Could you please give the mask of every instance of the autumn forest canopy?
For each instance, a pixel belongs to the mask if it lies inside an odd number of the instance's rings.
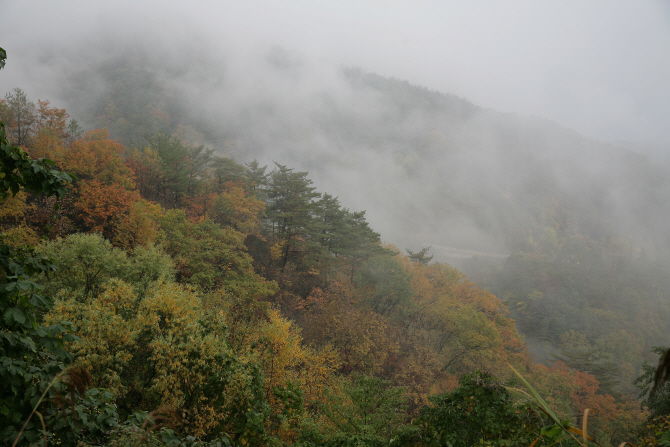
[[[670,384],[652,390],[656,365],[670,334],[670,243],[666,223],[670,213],[670,172],[640,154],[582,137],[553,123],[492,112],[461,99],[349,67],[338,74],[345,92],[323,91],[296,99],[292,110],[271,98],[233,99],[217,116],[173,82],[175,73],[139,63],[140,53],[73,70],[67,110],[48,98],[34,99],[17,85],[0,100],[1,203],[0,438],[3,445],[123,446],[128,445],[209,446],[456,446],[567,445],[663,445],[670,441]],[[266,62],[280,71],[289,69],[279,53]],[[579,434],[588,408],[588,434]]]

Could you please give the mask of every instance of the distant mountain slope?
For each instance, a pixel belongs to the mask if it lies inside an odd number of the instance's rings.
[[[143,136],[159,132],[176,133],[195,143],[202,143],[242,160],[258,159],[265,164],[275,160],[310,172],[320,189],[335,192],[346,207],[368,210],[369,219],[385,240],[410,248],[433,244],[478,251],[500,253],[543,250],[562,245],[571,237],[581,236],[594,240],[613,237],[624,238],[631,255],[652,260],[669,258],[670,244],[666,223],[670,214],[670,174],[641,155],[581,136],[575,132],[545,120],[495,112],[474,105],[463,99],[350,68],[318,81],[306,67],[279,54],[269,54],[262,73],[252,73],[244,80],[200,66],[197,75],[159,66],[154,58],[149,64],[139,50],[127,57],[108,60],[101,66],[82,67],[66,80],[63,92],[68,98],[68,110],[88,127],[105,126],[125,144],[142,144]]]

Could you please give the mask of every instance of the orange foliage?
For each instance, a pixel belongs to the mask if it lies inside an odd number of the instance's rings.
[[[219,195],[215,193],[204,193],[197,196],[190,196],[185,198],[186,215],[191,221],[195,222],[212,218],[211,211]]]
[[[245,190],[242,182],[228,182],[224,190],[220,193],[207,193],[186,199],[187,207],[187,215],[190,219],[195,221],[209,218],[222,225],[231,226],[236,230],[246,235],[251,234],[259,228],[259,216],[265,207],[265,203],[255,198]]]
[[[54,133],[47,129],[40,129],[34,137],[31,146],[28,151],[32,158],[48,158],[52,159],[56,157],[52,154],[56,154],[63,151],[64,149],[61,139]]]
[[[374,287],[355,288],[347,272],[334,276],[328,286],[314,289],[301,306],[294,306],[298,313],[297,319],[304,329],[306,338],[319,345],[331,345],[340,353],[341,373],[359,372],[371,374],[390,380],[393,384],[406,387],[410,413],[429,403],[428,395],[453,389],[462,375],[478,368],[489,368],[502,377],[510,375],[504,359],[518,365],[530,362],[526,347],[505,307],[495,296],[465,280],[461,273],[446,264],[421,265],[400,254],[397,258],[411,282],[411,296],[407,302],[396,304],[395,314],[379,314],[369,305]],[[402,273],[389,271],[388,276]]]
[[[35,125],[36,132],[31,139],[31,143],[28,151],[33,158],[49,158],[53,159],[56,155],[64,150],[64,140],[70,137],[67,127],[67,120],[69,116],[65,109],[53,108],[49,107],[49,101],[44,101],[38,100],[39,106],[37,110]]]
[[[107,238],[111,239],[114,233],[113,226],[117,218],[121,218],[127,212],[133,204],[141,199],[139,193],[135,191],[128,191],[121,185],[116,183],[108,185],[96,180],[87,181],[83,179],[78,185],[77,189],[79,193],[79,197],[76,206],[80,213],[79,217],[90,231],[97,231],[102,233]]]
[[[549,404],[558,414],[575,422],[580,422],[585,410],[589,408],[589,434],[597,439],[606,440],[610,443],[624,439],[633,439],[635,435],[629,431],[640,425],[646,419],[647,414],[633,397],[625,395],[620,397],[618,401],[612,396],[607,394],[599,394],[599,383],[593,375],[572,369],[559,360],[549,367],[542,365],[533,365],[531,371],[533,385]]]
[[[38,111],[36,123],[38,129],[48,129],[54,133],[60,138],[63,139],[68,136],[67,125],[67,120],[69,116],[65,109],[61,109],[49,107],[50,102],[47,100],[44,101],[38,100]]]
[[[307,309],[301,318],[307,338],[314,343],[333,346],[339,353],[341,359],[340,372],[347,374],[353,372],[368,373],[379,372],[390,354],[397,353],[398,347],[389,336],[392,329],[385,319],[369,309],[360,306],[357,299],[353,298],[351,288],[347,281],[340,278],[340,282],[335,280],[327,290],[315,289],[306,302]]]
[[[123,161],[123,146],[115,140],[109,139],[109,132],[104,128],[87,132],[82,140],[78,140],[73,144],[71,149],[65,149],[54,155],[54,159],[64,171],[77,175],[81,179],[87,179],[94,180],[107,185],[115,183],[126,189],[133,189],[135,185],[132,171]]]

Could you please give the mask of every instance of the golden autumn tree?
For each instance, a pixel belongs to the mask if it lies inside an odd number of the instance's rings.
[[[21,191],[19,193],[4,200],[0,205],[0,229],[5,243],[12,246],[16,246],[24,244],[35,245],[40,241],[37,232],[26,223],[26,215],[36,207],[26,202],[27,196],[27,192]]]
[[[145,246],[163,241],[165,237],[163,231],[160,226],[160,221],[163,215],[164,211],[160,205],[144,199],[139,199],[131,204],[127,212],[118,216],[115,221],[114,226],[115,233],[112,239],[113,243],[128,250],[138,246]]]
[[[326,388],[335,384],[335,373],[339,363],[337,352],[328,346],[318,349],[311,348],[305,345],[299,328],[266,303],[258,300],[257,296],[227,293],[223,290],[219,290],[208,297],[207,302],[210,310],[220,316],[228,329],[228,339],[235,352],[242,361],[258,363],[263,373],[265,397],[270,405],[270,416],[265,422],[268,432],[287,442],[292,442],[296,440],[300,423],[304,417],[309,416],[302,410],[302,403],[312,405],[328,403]]]
[[[138,191],[129,191],[118,183],[108,185],[96,180],[82,180],[78,185],[79,199],[76,204],[77,209],[80,213],[80,219],[83,224],[83,228],[88,231],[99,232],[112,239],[116,232],[117,219],[129,212],[132,206],[141,199]]]
[[[235,183],[231,181],[219,192],[212,192],[187,198],[187,215],[192,219],[211,219],[215,222],[224,226],[229,226],[245,235],[260,231],[260,216],[265,207],[265,203],[255,197],[247,191],[244,184],[240,181]]]
[[[180,416],[178,425],[184,433],[204,437],[226,432],[235,436],[235,420],[246,407],[256,407],[263,402],[262,396],[254,395],[252,384],[258,380],[254,367],[236,359],[225,342],[225,328],[215,316],[205,313],[199,296],[192,291],[173,283],[159,283],[149,289],[143,299],[139,299],[131,286],[119,279],[111,279],[97,297],[80,302],[63,294],[47,319],[66,318],[78,327],[82,342],[68,346],[75,356],[75,364],[88,369],[95,385],[109,388],[116,397],[120,410],[127,414],[140,409],[149,410],[172,407]]]
[[[68,124],[69,115],[65,109],[61,109],[54,107],[50,107],[50,103],[47,99],[46,101],[38,100],[38,104],[35,125],[36,132],[31,142],[30,152],[34,157],[43,158],[41,157],[51,158],[71,142],[74,137],[71,133],[72,128]]]
[[[127,415],[139,410],[149,411],[169,407],[179,415],[176,425],[183,433],[206,438],[227,432],[234,439],[247,444],[259,441],[265,434],[263,423],[269,409],[264,393],[261,369],[252,361],[241,360],[233,352],[226,339],[226,328],[221,314],[208,311],[203,304],[202,296],[190,288],[172,282],[172,264],[168,257],[154,247],[137,247],[129,254],[113,247],[99,235],[80,234],[46,244],[41,251],[57,259],[62,275],[44,279],[45,289],[57,296],[56,304],[46,317],[46,321],[59,321],[62,317],[76,325],[82,341],[68,345],[75,358],[75,365],[85,368],[90,373],[94,385],[109,388],[115,395],[119,410]],[[246,420],[248,412],[258,413],[256,422]]]

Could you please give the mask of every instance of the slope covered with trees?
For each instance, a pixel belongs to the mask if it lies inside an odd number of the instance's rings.
[[[37,245],[36,255],[50,258],[54,268],[28,270],[26,274],[50,301],[31,301],[27,308],[39,327],[49,328],[63,352],[60,368],[89,385],[71,389],[72,411],[61,405],[69,379],[62,376],[47,390],[55,372],[42,362],[25,378],[36,389],[27,401],[49,417],[47,434],[33,418],[19,441],[24,446],[46,435],[48,442],[123,445],[142,439],[155,443],[231,443],[239,445],[383,445],[392,441],[401,445],[480,445],[532,442],[551,421],[537,412],[529,399],[511,388],[509,363],[522,372],[564,418],[576,420],[586,407],[598,412],[588,431],[606,446],[631,437],[645,415],[630,397],[606,395],[593,375],[568,368],[561,361],[550,367],[534,364],[503,303],[445,263],[430,263],[426,253],[406,257],[395,246],[382,244],[362,213],[344,208],[336,197],[318,192],[307,174],[277,163],[271,171],[255,162],[242,164],[184,140],[179,133],[156,134],[129,148],[111,138],[105,129],[81,132],[65,111],[46,104],[34,109],[21,91],[15,91],[2,102],[10,142],[19,143],[15,117],[8,112],[18,97],[33,122],[21,135],[23,148],[33,157],[49,157],[58,169],[76,176],[54,210],[55,198],[34,187],[13,188],[0,205],[5,246]],[[11,443],[29,415],[29,407],[7,402],[13,429],[1,433]],[[4,338],[21,334],[19,315],[4,303]],[[53,347],[34,347],[35,355],[47,355]],[[16,361],[17,353],[5,348],[3,358]],[[2,286],[8,289],[13,278],[6,272]],[[34,398],[44,391],[46,400],[38,404]]]
[[[668,333],[670,250],[666,223],[670,217],[670,179],[666,165],[612,144],[586,139],[574,132],[544,120],[499,113],[473,105],[466,100],[350,68],[334,75],[335,80],[307,88],[300,83],[301,66],[269,56],[262,68],[271,81],[294,93],[289,99],[261,86],[252,87],[203,68],[201,85],[193,86],[176,67],[162,66],[139,48],[100,64],[80,67],[63,85],[70,104],[90,129],[104,126],[131,151],[141,196],[176,208],[189,189],[189,179],[198,174],[198,164],[208,156],[203,146],[187,170],[180,170],[180,156],[157,146],[156,132],[178,138],[194,150],[204,145],[248,163],[257,158],[272,167],[272,159],[311,174],[317,185],[339,199],[344,207],[367,208],[366,218],[387,241],[414,251],[430,245],[436,260],[447,261],[508,304],[534,354],[544,361],[558,356],[572,365],[593,373],[615,393],[633,393],[632,380],[642,373],[642,360],[652,360],[651,347],[666,344]],[[268,218],[275,218],[277,236],[296,231],[283,248],[286,263],[308,246],[297,215],[296,226],[285,225],[280,218],[283,204],[268,196]],[[240,168],[221,165],[217,189]],[[215,195],[192,205],[211,211]],[[460,259],[463,253],[481,255],[474,262]],[[273,268],[255,252],[256,264]],[[163,179],[156,177],[159,168],[169,171]],[[145,135],[152,135],[152,142],[145,145]]]
[[[3,263],[2,356],[5,379],[1,412],[3,442],[115,445],[143,442],[172,445],[505,445],[524,444],[576,443],[549,409],[543,415],[513,381],[510,365],[522,372],[558,413],[574,425],[587,407],[598,416],[589,420],[589,433],[608,446],[629,438],[647,415],[631,395],[635,376],[655,417],[641,443],[663,442],[665,393],[650,394],[650,366],[640,361],[667,333],[667,172],[638,155],[587,139],[547,122],[494,113],[457,98],[348,68],[338,77],[340,91],[318,91],[289,101],[257,95],[212,114],[210,102],[185,96],[176,71],[135,63],[143,57],[139,48],[128,59],[113,59],[70,76],[78,85],[70,100],[86,129],[48,101],[31,102],[24,91],[13,89],[0,103],[5,191],[0,206]],[[442,260],[453,247],[511,255],[503,260],[479,258],[460,264],[487,292],[448,264],[434,263],[426,248],[404,255],[368,226],[368,218],[390,238],[411,247],[429,245]],[[524,333],[559,360],[538,366],[531,358],[508,307]],[[270,147],[281,164],[258,163]],[[339,197],[320,192],[301,168]],[[342,204],[365,203],[371,214],[346,208]],[[48,172],[48,182],[30,183],[37,172]],[[226,94],[236,86],[216,78]],[[269,57],[267,70],[287,70],[275,63]],[[300,77],[284,76],[287,88]]]

